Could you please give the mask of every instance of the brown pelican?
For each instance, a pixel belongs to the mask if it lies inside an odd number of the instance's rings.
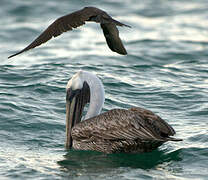
[[[91,73],[83,71],[78,71],[69,81],[66,88],[66,148],[69,149],[71,148],[83,150],[92,150],[107,153],[128,152],[126,153],[149,152],[155,149],[167,141],[181,141],[181,139],[177,139],[172,137],[175,133],[174,129],[162,119],[151,111],[137,107],[133,107],[130,109],[113,109],[104,113],[100,114],[104,101],[104,91],[103,84],[97,76]],[[89,107],[84,120],[81,120],[84,106],[89,102]]]
[[[125,55],[128,53],[126,51],[119,36],[119,32],[116,26],[122,26],[131,27],[129,26],[124,24],[114,19],[104,11],[100,9],[93,7],[86,7],[82,9],[61,17],[56,20],[41,34],[30,44],[27,47],[20,51],[8,57],[9,58],[13,57],[26,51],[36,47],[46,42],[52,38],[52,37],[56,37],[60,35],[64,32],[69,31],[80,26],[85,24],[86,21],[92,21],[98,23],[100,23],[100,25],[102,29],[108,45],[111,50],[120,54]]]

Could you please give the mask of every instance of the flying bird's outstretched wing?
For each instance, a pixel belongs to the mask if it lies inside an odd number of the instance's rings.
[[[101,24],[101,27],[103,30],[104,35],[106,39],[106,41],[108,45],[111,50],[120,54],[125,55],[127,54],[127,52],[123,45],[123,44],[119,36],[119,32],[115,24],[111,23],[107,23],[109,24]]]
[[[94,7],[86,7],[82,9],[67,15],[61,17],[56,20],[41,34],[30,44],[27,47],[20,51],[8,57],[9,58],[13,57],[26,51],[41,45],[49,40],[53,37],[56,37],[60,35],[64,32],[69,31],[80,26],[85,24],[86,21],[93,21],[97,23],[100,23],[108,45],[111,50],[118,53],[123,55],[127,54],[127,53],[124,47],[120,38],[119,39],[119,34],[118,30],[116,26],[124,26],[131,27],[111,18],[106,12]]]

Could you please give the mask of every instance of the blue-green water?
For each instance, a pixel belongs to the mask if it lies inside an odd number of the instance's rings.
[[[207,24],[208,14],[208,0],[174,0],[170,1],[156,0],[132,0],[124,1],[120,0],[80,1],[55,0],[16,1],[0,0],[0,52],[1,56],[0,67],[0,179],[72,179],[76,180],[107,179],[117,179],[121,180],[134,179],[208,179],[208,28]],[[140,106],[151,110],[159,115],[173,126],[177,133],[176,137],[183,138],[184,142],[167,143],[152,153],[128,155],[124,154],[107,155],[94,152],[68,151],[64,150],[65,132],[65,87],[69,78],[80,69],[96,73],[101,79],[104,84],[106,93],[106,99],[103,111],[115,108],[128,108],[132,106]],[[119,28],[121,37],[128,52],[128,56],[121,56],[109,51],[99,25],[91,23],[73,31],[64,34],[40,47],[9,60],[6,58],[27,45],[56,18],[81,8],[85,6],[95,6],[105,10],[119,20],[132,26],[132,28]]]

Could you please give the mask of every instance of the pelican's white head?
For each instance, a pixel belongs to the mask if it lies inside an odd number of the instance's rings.
[[[66,88],[67,89],[71,88],[72,90],[81,89],[82,89],[83,85],[83,81],[82,76],[83,71],[80,70],[80,71],[73,75],[72,77],[68,82]]]

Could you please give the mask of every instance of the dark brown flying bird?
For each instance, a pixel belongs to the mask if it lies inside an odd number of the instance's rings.
[[[124,24],[114,19],[104,11],[100,9],[93,7],[86,7],[82,9],[61,17],[54,21],[40,36],[35,39],[32,43],[22,50],[8,57],[9,58],[13,57],[26,51],[36,47],[46,42],[52,38],[52,37],[56,37],[60,35],[64,32],[69,31],[80,26],[85,24],[86,21],[92,21],[98,23],[100,23],[100,25],[102,29],[108,45],[111,50],[120,54],[124,55],[128,54],[127,53],[124,47],[120,38],[119,37],[119,32],[116,26],[122,26],[131,27],[129,26]]]

